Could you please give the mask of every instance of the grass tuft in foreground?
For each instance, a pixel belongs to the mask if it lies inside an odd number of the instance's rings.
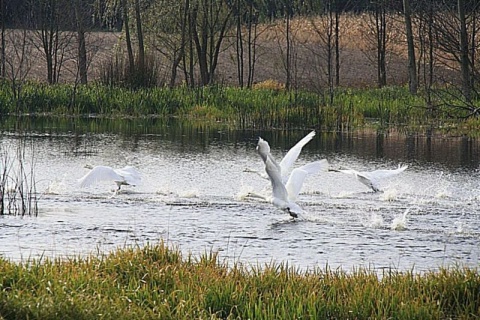
[[[449,318],[460,319],[478,318],[480,311],[480,277],[477,270],[459,268],[445,269],[420,275],[409,272],[385,271],[380,277],[373,271],[360,269],[349,272],[328,269],[302,272],[285,264],[272,264],[262,267],[245,268],[238,265],[228,266],[219,263],[216,253],[207,253],[197,258],[189,255],[185,258],[178,251],[161,244],[121,249],[110,254],[63,260],[42,259],[16,263],[0,259],[0,318],[11,319],[113,319],[138,319],[143,318],[184,319],[214,318],[233,319],[324,319],[329,318],[348,319],[445,319]]]

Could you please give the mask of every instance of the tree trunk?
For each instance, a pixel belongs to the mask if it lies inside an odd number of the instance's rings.
[[[252,87],[254,79],[254,75],[256,58],[256,51],[257,29],[257,18],[253,12],[253,4],[249,2],[249,10],[248,33],[248,74],[247,87],[250,88]],[[255,21],[251,20],[255,19]]]
[[[236,42],[236,51],[237,67],[238,83],[241,88],[244,86],[244,53],[243,42],[242,25],[242,21],[241,17],[242,17],[241,9],[240,0],[236,0],[236,10],[235,14],[236,24],[236,35],[237,33]]]
[[[131,42],[131,38],[129,26],[128,4],[127,0],[122,0],[123,16],[123,21],[125,32],[125,37],[127,49],[128,61],[128,66],[129,74],[132,75],[134,71],[135,66],[134,59],[133,51]]]
[[[83,12],[81,6],[80,0],[75,0],[75,13],[77,29],[78,56],[78,71],[81,84],[87,84],[87,55],[86,50],[85,31],[83,21]]]
[[[416,69],[416,62],[414,42],[413,36],[411,16],[411,12],[409,0],[403,0],[405,23],[407,40],[408,62],[409,87],[410,94],[416,94],[418,87]]]
[[[382,1],[381,3],[376,5],[375,16],[376,27],[377,37],[377,66],[378,86],[381,87],[385,86],[387,82],[386,79],[386,12],[385,3]]]
[[[143,36],[142,25],[140,6],[139,0],[135,0],[135,13],[137,30],[138,50],[138,68],[142,75],[144,74],[145,70],[145,52]]]
[[[285,67],[286,71],[286,80],[285,87],[288,91],[289,90],[291,86],[291,51],[290,30],[290,16],[287,11],[285,18],[286,22],[286,63]]]
[[[340,21],[337,3],[335,1],[335,85],[338,87],[340,84],[340,48],[339,37],[340,33],[339,29],[340,25]]]
[[[0,20],[1,27],[0,25],[1,30],[0,39],[1,43],[0,44],[0,77],[1,79],[5,79],[6,75],[6,69],[5,71],[6,65],[6,50],[5,45],[6,47],[5,38],[5,9],[6,11],[5,4],[5,0],[0,0],[1,22]]]
[[[465,5],[464,0],[457,0],[458,11],[458,15],[460,26],[460,59],[462,79],[462,92],[466,100],[469,101],[471,100],[470,69],[469,62],[469,48],[467,31],[466,24],[465,9]]]

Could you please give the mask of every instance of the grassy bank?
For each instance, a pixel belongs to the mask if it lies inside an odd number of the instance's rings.
[[[421,275],[408,272],[384,271],[381,277],[369,270],[357,270],[353,272],[334,271],[329,269],[301,272],[282,264],[267,266],[261,269],[222,265],[213,252],[197,258],[192,256],[182,257],[179,251],[167,248],[163,243],[134,249],[126,248],[110,254],[63,260],[47,260],[15,263],[0,259],[0,317],[7,319],[139,319],[143,318],[180,319],[220,318],[237,319],[325,319],[329,318],[348,319],[468,319],[477,317],[480,312],[480,276],[477,270],[461,269],[442,270]]]
[[[230,87],[208,87],[191,89],[187,87],[142,89],[135,91],[126,89],[94,85],[75,87],[71,85],[49,85],[38,83],[27,83],[23,86],[19,100],[14,98],[9,84],[5,82],[0,85],[0,114],[43,113],[57,115],[78,115],[95,114],[109,117],[172,116],[185,118],[224,122],[243,127],[281,128],[296,127],[313,127],[333,130],[354,128],[365,124],[366,119],[374,119],[384,125],[422,125],[430,122],[432,118],[421,97],[410,95],[405,87],[395,87],[379,89],[339,89],[334,93],[333,104],[328,95],[302,91],[285,91],[275,83],[268,82],[257,85],[253,90]]]

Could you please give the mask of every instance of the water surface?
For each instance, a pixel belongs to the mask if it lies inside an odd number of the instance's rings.
[[[245,172],[246,168],[263,170],[263,164],[254,149],[259,135],[270,142],[273,155],[278,159],[309,131],[239,131],[198,126],[194,127],[170,124],[133,124],[127,121],[126,131],[115,128],[91,130],[45,124],[22,129],[6,127],[0,137],[1,147],[11,152],[21,144],[25,146],[26,158],[33,162],[39,196],[39,213],[37,217],[0,216],[0,255],[16,261],[40,256],[62,257],[109,251],[119,247],[164,241],[186,253],[199,254],[213,250],[220,252],[220,258],[227,263],[237,262],[255,266],[273,262],[286,262],[304,270],[327,266],[348,270],[361,266],[378,269],[387,268],[421,271],[456,265],[477,266],[480,252],[479,185],[479,145],[477,141],[464,138],[429,137],[395,132],[319,133],[304,149],[296,165],[326,158],[333,168],[351,168],[367,171],[381,168],[392,169],[403,163],[410,166],[404,173],[383,183],[381,193],[374,193],[351,176],[333,172],[322,172],[307,178],[298,203],[307,211],[301,219],[293,219],[267,202],[246,196],[250,193],[268,192],[269,183],[256,174]],[[81,190],[76,181],[87,172],[86,164],[119,167],[132,164],[142,172],[143,183],[139,187],[123,187],[121,192],[114,194],[115,184],[101,184]]]

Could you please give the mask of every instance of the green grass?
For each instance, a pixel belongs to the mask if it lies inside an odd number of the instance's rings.
[[[179,251],[161,243],[142,247],[120,249],[109,254],[61,260],[42,259],[16,263],[0,258],[0,318],[9,319],[176,319],[329,319],[477,319],[480,312],[480,276],[477,270],[460,268],[446,269],[419,274],[389,270],[383,272],[380,276],[373,271],[359,269],[348,272],[326,268],[303,272],[284,264],[272,264],[260,267],[230,266],[219,263],[216,253],[207,253],[199,257],[190,255],[183,257]]]
[[[69,84],[50,85],[33,82],[24,83],[20,100],[14,100],[8,81],[0,82],[0,114],[43,114],[61,116],[75,116],[94,115],[104,117],[174,117],[196,121],[219,122],[243,128],[298,128],[313,127],[324,130],[348,130],[373,124],[383,127],[396,126],[409,126],[415,128],[433,126],[462,127],[466,122],[458,119],[466,115],[469,111],[450,107],[461,103],[445,93],[436,101],[434,110],[427,108],[422,94],[411,95],[406,87],[387,87],[379,89],[356,89],[340,88],[336,90],[331,104],[326,94],[301,91],[286,91],[281,88],[258,87],[253,89],[245,89],[233,87],[211,86],[193,89],[182,86],[174,88],[154,88],[133,90],[124,88],[104,86],[95,84],[75,87]],[[472,127],[471,121],[466,127]],[[473,105],[480,104],[474,100]]]

